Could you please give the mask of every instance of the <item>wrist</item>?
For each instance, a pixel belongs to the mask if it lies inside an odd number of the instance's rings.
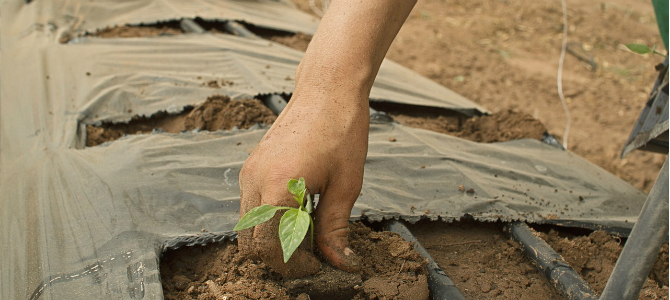
[[[305,93],[309,94],[326,95],[363,103],[356,103],[368,105],[368,99],[375,75],[372,70],[372,66],[365,64],[354,65],[339,63],[341,62],[320,58],[314,59],[306,57],[300,64],[296,72],[296,77],[294,93],[301,94]]]

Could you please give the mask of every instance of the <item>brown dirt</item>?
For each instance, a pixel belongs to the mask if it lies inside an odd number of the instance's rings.
[[[564,299],[545,277],[521,251],[519,245],[505,236],[501,229],[501,225],[496,223],[486,223],[464,222],[449,224],[437,222],[421,222],[409,228],[440,266],[447,274],[467,299]]]
[[[569,238],[560,236],[557,231],[552,230],[548,233],[538,233],[544,239],[564,258],[597,293],[601,294],[623,248],[619,239],[611,236],[602,230],[596,231],[587,236],[580,236]],[[659,254],[652,270],[642,289],[639,299],[668,299],[668,244],[665,244]],[[667,287],[661,288],[658,283],[664,283]]]
[[[183,34],[183,30],[173,25],[165,25],[157,24],[159,25],[143,26],[132,26],[126,25],[102,29],[91,35],[103,38],[117,38],[150,37]]]
[[[281,36],[272,36],[266,37],[273,41],[290,47],[304,52],[307,48],[311,40],[312,36],[300,32],[293,35]]]
[[[467,119],[463,122],[457,118],[450,118],[443,115],[434,116],[434,117],[415,116],[405,113],[389,113],[395,120],[402,124],[412,127],[421,128],[452,135],[476,142],[490,143],[507,141],[526,138],[541,140],[543,133],[547,132],[546,127],[540,122],[529,115],[510,110],[500,111],[502,112]]]
[[[448,275],[467,299],[565,299],[548,281],[544,275],[538,271],[532,262],[524,256],[518,244],[508,238],[502,230],[502,223],[481,223],[470,221],[462,221],[450,224],[431,222],[420,222],[410,228],[419,241]],[[610,275],[622,248],[618,239],[609,235],[603,231],[596,231],[587,236],[573,236],[569,238],[559,237],[558,231],[552,230],[547,233],[537,233],[543,238],[582,276],[597,293],[601,293]],[[666,243],[660,252],[654,267],[638,299],[668,299],[668,248]],[[660,287],[654,280],[665,283],[665,287]],[[570,235],[564,231],[562,235]]]
[[[375,232],[360,224],[356,224],[351,227],[350,246],[362,259],[362,273],[352,274],[336,270],[324,263],[322,271],[315,276],[291,280],[283,280],[267,268],[263,263],[242,258],[234,243],[217,244],[205,246],[186,247],[165,253],[160,266],[165,299],[219,299],[223,296],[233,299],[304,299],[308,293],[311,299],[428,299],[429,294],[424,260],[411,246],[396,234],[388,232]]]
[[[210,97],[203,103],[191,110],[187,108],[184,112],[176,115],[170,115],[164,112],[158,113],[150,117],[135,117],[129,123],[113,124],[104,123],[100,126],[88,125],[86,147],[92,147],[108,141],[116,140],[126,134],[150,133],[155,129],[161,129],[166,132],[175,133],[194,129],[211,131],[222,130],[229,130],[235,127],[246,129],[257,123],[272,124],[277,116],[258,100],[254,99],[232,100],[228,96],[215,95]]]
[[[456,136],[476,142],[492,143],[525,138],[541,140],[543,135],[547,130],[543,124],[529,115],[515,110],[505,110],[489,115],[467,118],[460,114],[443,109],[417,107],[388,103],[372,103],[371,106],[376,110],[385,112],[398,122],[407,126],[424,129]]]
[[[557,92],[557,81],[558,60],[561,48],[562,16],[561,2],[513,0],[499,1],[473,0],[419,0],[391,47],[386,57],[438,82],[496,113],[511,110],[532,116],[546,126],[551,135],[562,137],[566,120]],[[664,155],[635,151],[623,159],[619,158],[620,151],[644,105],[655,79],[654,66],[663,60],[655,55],[640,56],[624,50],[622,44],[637,43],[662,46],[652,7],[648,1],[636,0],[610,0],[603,2],[567,0],[568,16],[568,42],[583,44],[585,56],[593,56],[597,70],[570,53],[566,54],[563,75],[563,86],[572,118],[568,149],[645,191],[649,192],[664,160]],[[307,0],[294,0],[299,8],[314,15]]]

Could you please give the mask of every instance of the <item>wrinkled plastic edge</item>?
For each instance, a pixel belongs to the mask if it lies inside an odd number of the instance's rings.
[[[187,246],[204,246],[210,244],[220,243],[228,241],[235,241],[237,238],[237,232],[233,231],[224,231],[226,232],[212,233],[206,233],[194,235],[185,236],[181,236],[170,239],[164,242],[161,246],[160,252],[163,253],[169,250],[175,250],[182,247]]]
[[[611,235],[624,238],[628,237],[635,223],[630,222],[619,225],[614,224],[608,225],[582,221],[562,219],[553,219],[535,220],[507,218],[495,218],[478,216],[465,213],[459,216],[446,216],[433,214],[412,216],[404,215],[398,213],[376,212],[367,212],[363,211],[360,216],[353,216],[350,220],[365,220],[372,223],[394,220],[400,220],[410,224],[414,224],[422,220],[439,221],[446,223],[458,222],[464,219],[473,220],[479,222],[486,222],[490,223],[499,222],[509,222],[524,221],[532,224],[547,225],[570,228],[579,228],[593,231],[602,230]]]

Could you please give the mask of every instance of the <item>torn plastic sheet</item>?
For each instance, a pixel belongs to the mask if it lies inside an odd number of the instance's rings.
[[[158,261],[163,248],[210,242],[229,237],[239,215],[238,171],[267,128],[213,132],[161,133],[129,136],[103,146],[77,149],[78,127],[87,122],[130,119],[131,115],[147,115],[160,110],[175,111],[215,94],[239,97],[282,91],[287,76],[292,76],[303,53],[279,45],[231,36],[209,34],[115,40],[88,38],[69,44],[59,44],[57,31],[80,23],[81,28],[93,28],[94,16],[120,23],[134,21],[136,4],[104,2],[35,1],[27,5],[22,1],[5,1],[0,12],[1,47],[0,93],[0,299],[38,299],[162,298]],[[480,220],[526,220],[532,222],[560,221],[630,228],[645,199],[644,194],[616,177],[570,153],[536,141],[524,140],[495,144],[480,144],[392,123],[372,125],[363,190],[351,216],[374,219],[399,217],[412,221],[423,217],[450,220],[469,214]],[[477,107],[467,101],[451,102],[445,88],[407,73],[399,74],[386,62],[370,98],[401,103],[476,111]],[[98,11],[110,16],[84,15],[81,22],[63,15],[78,4],[80,14]],[[231,80],[235,84],[216,90],[201,85],[211,78]],[[174,5],[170,0],[147,3]],[[473,193],[459,190],[461,184]]]
[[[98,38],[82,39],[79,43],[55,46],[47,51],[48,55],[61,58],[52,61],[54,70],[66,67],[72,71],[65,74],[67,82],[76,82],[87,87],[88,93],[79,95],[78,102],[87,102],[82,121],[86,123],[103,121],[120,122],[127,121],[134,115],[149,116],[157,111],[197,104],[213,94],[229,95],[233,98],[250,97],[260,94],[291,93],[293,89],[295,71],[304,53],[272,42],[218,34],[198,35],[184,35],[160,38],[122,39],[102,39]],[[467,115],[482,114],[484,109],[459,95],[392,62],[385,61],[374,84],[370,95],[371,101],[387,101],[404,104],[446,108],[462,112]],[[215,90],[202,83],[211,80],[224,80],[231,83]]]
[[[82,120],[87,123],[101,121],[126,122],[134,115],[146,116],[161,110],[196,104],[214,93],[223,94],[235,98],[274,93],[291,93],[294,85],[293,76],[304,53],[270,41],[249,39],[228,35],[208,34],[188,34],[168,37],[103,39],[88,36],[78,38],[66,45],[55,45],[45,50],[47,55],[54,58],[46,63],[59,64],[52,69],[62,70],[67,68],[68,83],[76,82],[88,86],[91,94],[78,96],[85,98],[75,101],[87,101],[89,105]],[[455,110],[470,116],[485,113],[485,109],[442,86],[418,75],[414,72],[386,59],[382,65],[370,95],[371,101],[385,101],[430,107],[440,107]],[[77,3],[72,10],[78,11],[78,19],[88,26],[100,26],[118,18],[106,17],[110,13],[97,10],[98,6],[115,8],[123,5],[112,3],[94,4],[87,2]],[[161,21],[154,13],[144,15],[131,9],[123,18],[132,23]],[[232,83],[217,90],[208,89],[201,83],[212,79],[225,80]],[[214,15],[225,15],[226,5],[222,5]],[[141,7],[163,7],[162,1]],[[47,35],[53,33],[47,28],[39,27]],[[177,19],[190,16],[186,12],[175,17]],[[66,18],[62,11],[55,19]],[[262,2],[253,2],[256,6],[265,7]],[[253,16],[240,18],[253,22]],[[295,17],[299,19],[300,12],[294,9]],[[66,1],[63,5],[69,8],[73,5]],[[41,5],[36,1],[27,7]],[[282,16],[293,14],[286,11]],[[47,38],[54,43],[53,36]],[[287,28],[272,27],[283,30]]]

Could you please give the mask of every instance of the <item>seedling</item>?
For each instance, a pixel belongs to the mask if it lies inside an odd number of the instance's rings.
[[[292,179],[288,180],[288,190],[293,195],[293,199],[298,202],[299,207],[275,206],[266,204],[249,210],[240,220],[233,229],[236,231],[244,230],[263,223],[271,219],[278,210],[287,210],[280,220],[279,229],[279,236],[282,248],[284,263],[286,263],[301,243],[309,229],[311,234],[310,239],[310,245],[313,246],[314,226],[313,221],[310,215],[313,210],[313,203],[310,195],[307,193],[307,201],[304,201],[306,192],[305,180],[301,176],[300,180]]]
[[[666,56],[656,50],[656,45],[655,45],[651,48],[645,45],[639,44],[634,44],[630,43],[632,44],[626,44],[625,46],[630,50],[635,53],[640,54],[644,54],[651,53],[659,55],[664,57]]]

